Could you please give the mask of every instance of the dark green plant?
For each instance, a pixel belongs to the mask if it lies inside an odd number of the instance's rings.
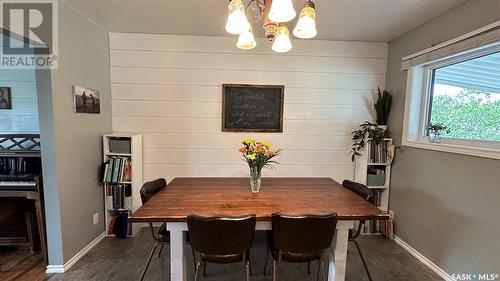
[[[376,113],[376,121],[378,125],[387,125],[388,119],[392,104],[392,91],[389,91],[385,90],[381,91],[380,87],[378,87],[378,96],[377,100],[374,104],[374,106]]]
[[[360,151],[365,147],[368,140],[376,144],[379,144],[385,136],[384,131],[376,126],[378,125],[366,121],[360,125],[360,129],[352,132],[352,137],[353,143],[352,148],[350,153],[352,154],[351,159],[353,162],[355,159],[355,157],[361,155]]]
[[[430,134],[431,132],[437,135],[440,135],[442,131],[447,132],[445,133],[450,133],[450,131],[448,127],[441,123],[435,123],[431,122],[425,126],[425,128]]]

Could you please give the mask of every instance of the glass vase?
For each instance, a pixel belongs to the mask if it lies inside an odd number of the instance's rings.
[[[256,169],[251,169],[250,172],[250,185],[252,193],[257,193],[260,191],[261,181],[261,171]]]
[[[441,142],[441,138],[439,133],[433,132],[429,132],[428,138],[430,143],[439,143]]]

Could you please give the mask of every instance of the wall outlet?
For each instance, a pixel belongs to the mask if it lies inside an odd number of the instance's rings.
[[[99,223],[99,213],[95,213],[93,216],[93,225],[95,225]]]

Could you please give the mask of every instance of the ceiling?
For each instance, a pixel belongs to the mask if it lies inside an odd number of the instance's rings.
[[[154,33],[189,35],[228,36],[224,29],[226,13],[226,7],[228,0],[63,0],[63,2],[90,19],[107,31],[118,32]],[[316,39],[331,40],[366,41],[373,41],[388,42],[446,11],[466,1],[464,0],[316,0],[318,35]],[[264,37],[259,21],[253,25],[258,37]],[[294,0],[296,10],[298,13],[306,0]],[[248,4],[248,0],[242,1]]]

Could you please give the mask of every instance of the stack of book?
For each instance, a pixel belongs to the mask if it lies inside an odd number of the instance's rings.
[[[130,158],[126,157],[111,156],[108,162],[105,163],[103,178],[103,182],[108,183],[114,183],[131,182],[131,163]]]
[[[387,142],[383,140],[378,144],[376,144],[372,142],[370,144],[370,149],[369,162],[372,163],[386,163],[387,161]]]
[[[129,206],[127,206],[126,197],[130,197],[131,195],[131,185],[129,184],[118,184],[110,183],[112,184],[107,184],[105,185],[106,189],[106,196],[111,196],[112,202],[112,209],[115,210],[124,210],[129,208]]]

